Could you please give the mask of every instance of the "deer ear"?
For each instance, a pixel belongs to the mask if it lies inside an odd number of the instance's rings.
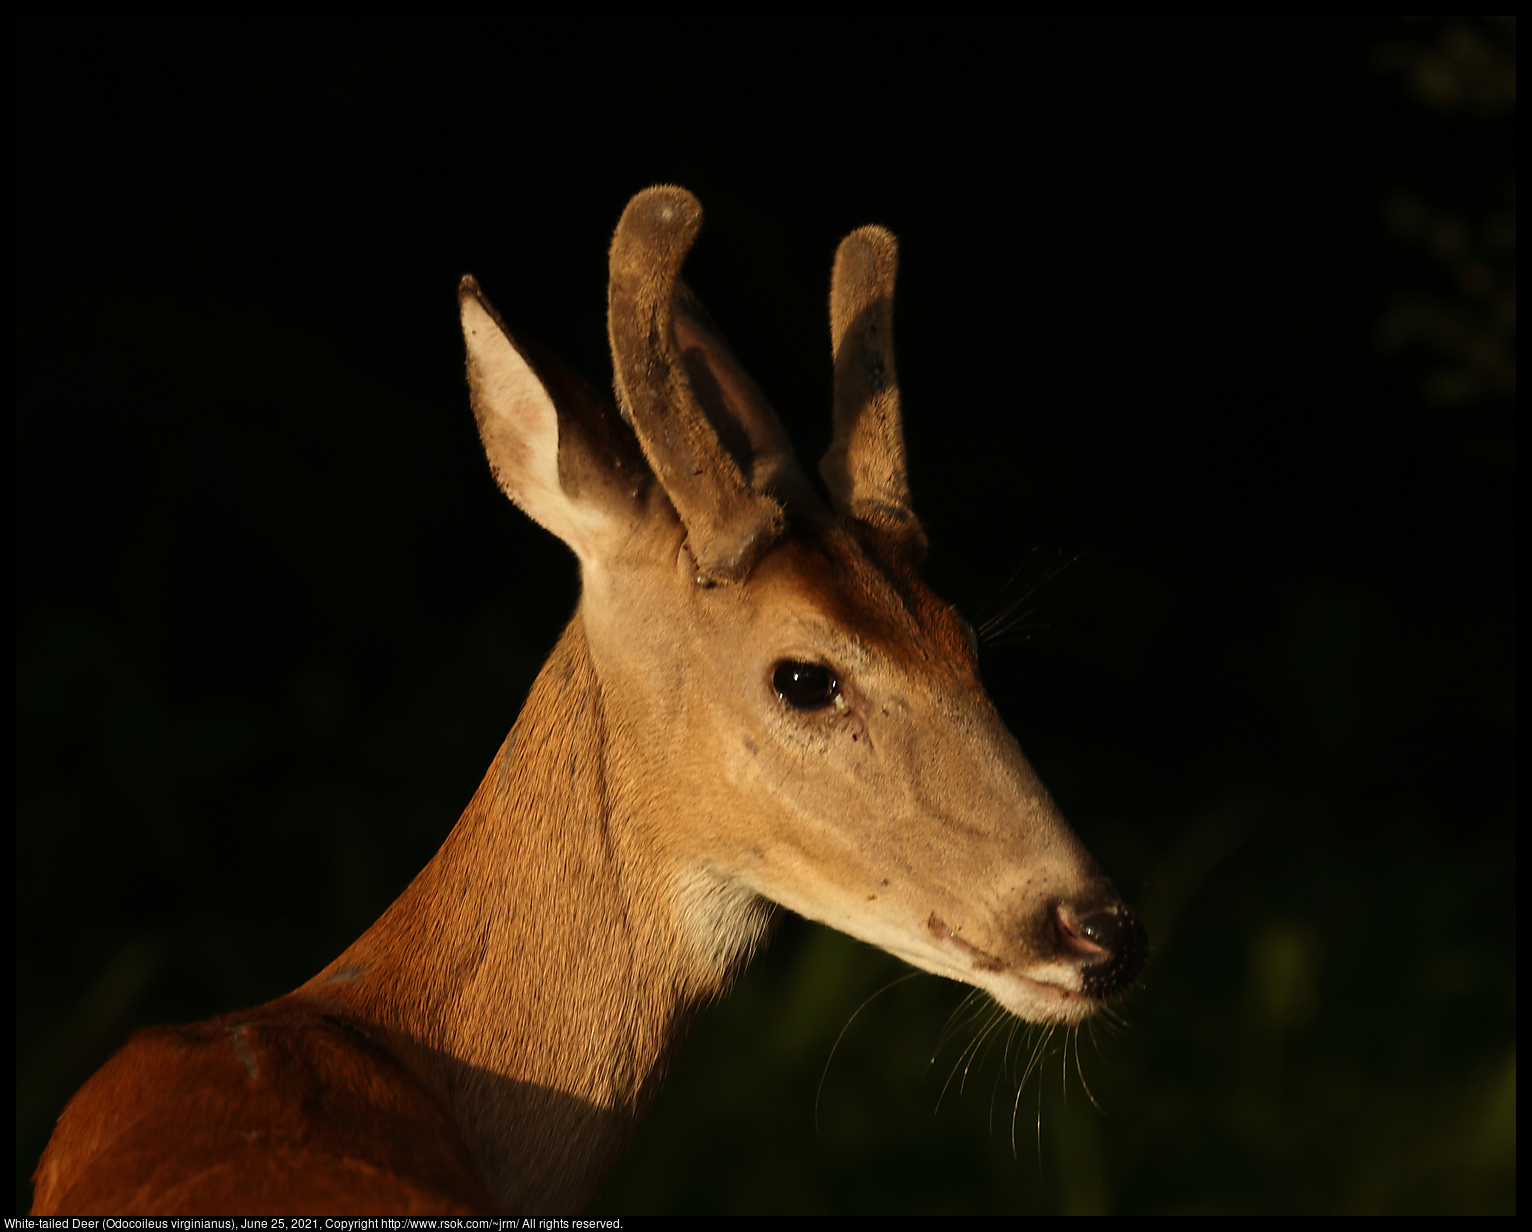
[[[907,552],[917,563],[925,553],[926,536],[911,506],[893,340],[893,300],[899,250],[894,235],[882,227],[866,226],[846,237],[838,247],[833,267],[830,310],[834,368],[834,438],[819,467],[838,511],[884,527],[905,544]]]
[[[637,494],[633,462],[637,446],[625,451],[613,436],[615,427],[587,391],[563,371],[549,372],[550,361],[515,343],[473,278],[465,275],[460,284],[459,297],[471,401],[482,442],[497,486],[528,516],[565,542],[587,566],[619,528],[620,505],[629,504]]]

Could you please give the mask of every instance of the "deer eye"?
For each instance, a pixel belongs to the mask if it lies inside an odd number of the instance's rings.
[[[831,670],[821,665],[798,661],[782,661],[776,665],[772,679],[774,689],[783,702],[796,709],[810,710],[822,708],[834,704],[839,696],[839,682]]]

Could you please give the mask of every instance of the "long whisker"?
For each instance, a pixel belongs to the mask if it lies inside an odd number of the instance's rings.
[[[1061,1056],[1061,1086],[1064,1105],[1067,1110],[1067,1081],[1070,1040],[1075,1034],[1074,1028],[1066,1028]]]
[[[1005,581],[995,588],[978,610],[982,612],[995,604],[1010,586],[1014,584],[1016,580],[1027,566],[1029,562],[1024,558],[1020,564],[1009,574]],[[984,617],[975,632],[982,636],[982,630],[993,621],[995,617]],[[1035,555],[1040,549],[1034,546],[1030,551],[1029,555]],[[1036,588],[1029,588],[1028,594]]]
[[[1037,609],[1030,601],[1067,567],[1081,559],[1079,555],[1067,560],[1050,564],[1041,576],[1014,599],[1008,602],[995,614],[984,619],[974,631],[985,646],[996,646],[1026,639],[1026,634],[1019,637],[1007,637],[1030,619]],[[1012,585],[1026,566],[1026,561],[1012,573],[990,602]]]
[[[997,1028],[1003,1025],[1010,1017],[1004,1010],[997,1007],[997,1011],[976,1041],[969,1063],[964,1069],[964,1079],[960,1087],[960,1093],[966,1086],[966,1078],[974,1060],[978,1060],[978,1065],[981,1070],[996,1037]],[[980,1045],[983,1045],[983,1056],[980,1055]]]
[[[1005,1011],[997,1006],[993,1006],[989,1019],[980,1030],[977,1036],[966,1044],[960,1053],[938,1098],[934,1112],[939,1112],[941,1102],[960,1068],[963,1074],[963,1080],[960,1084],[960,1093],[966,1084],[966,1077],[973,1058],[984,1041],[996,1027],[1008,1017]]]
[[[1005,1048],[992,1090],[989,1111],[989,1133],[993,1137],[993,1116],[995,1101],[995,1096],[998,1091],[1001,1080],[1005,1077],[1010,1058],[1010,1050],[1019,1029],[1028,1026],[1022,1020],[1013,1018],[1005,1042]]]
[[[985,994],[979,988],[971,988],[950,1014],[934,1046],[928,1066],[933,1065],[942,1047],[962,1027],[975,1020],[980,1015],[976,1014],[967,1018],[961,1023],[955,1023],[958,1015],[971,1005],[979,1001]]]
[[[1077,1027],[1072,1033],[1074,1037],[1076,1071],[1087,1097],[1095,1108],[1104,1115],[1104,1110],[1091,1092],[1084,1074],[1080,1056],[1079,1030]]]
[[[1016,1099],[1013,1109],[1011,1142],[1013,1150],[1013,1158],[1019,1158],[1015,1137],[1016,1120],[1019,1113],[1019,1101],[1027,1079],[1035,1068],[1040,1068],[1042,1061],[1046,1056],[1046,1048],[1051,1039],[1055,1028],[1050,1024],[1044,1030],[1032,1050],[1017,1087]],[[1038,1146],[1039,1168],[1041,1168],[1040,1126],[1041,1122],[1041,1081],[1038,1085]]]
[[[1037,1085],[1036,1143],[1038,1167],[1040,1176],[1042,1171],[1041,1138],[1041,1108],[1043,1089],[1043,1083],[1041,1079],[1041,1069],[1039,1065],[1039,1072],[1040,1076]],[[1051,1028],[1049,1033],[1051,1038]]]
[[[842,1039],[856,1018],[868,1004],[887,991],[900,984],[926,973],[917,970],[906,973],[891,981],[866,998],[855,1010],[839,1033],[828,1057],[817,1089],[814,1105],[814,1119],[816,1136],[820,1133],[819,1118],[820,1099],[831,1062]]]
[[[999,1018],[986,1033],[987,1037],[984,1048],[984,1055],[979,1061],[979,1067],[981,1071],[996,1040],[1002,1036],[993,1029],[1004,1023],[1009,1024],[1009,1029],[1004,1034],[1005,1043],[999,1073],[1004,1074],[1005,1057],[1009,1050],[1009,1041],[1014,1033],[1016,1020],[1013,1016],[1002,1010]]]

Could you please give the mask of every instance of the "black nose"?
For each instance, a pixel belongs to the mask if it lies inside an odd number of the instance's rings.
[[[1144,967],[1148,950],[1147,932],[1134,914],[1125,905],[1116,905],[1076,920],[1075,927],[1078,933],[1107,952],[1102,957],[1082,970],[1083,990],[1089,996],[1105,997],[1124,989],[1136,979]]]

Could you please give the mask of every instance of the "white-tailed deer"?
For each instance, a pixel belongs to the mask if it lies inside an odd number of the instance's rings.
[[[1139,974],[1146,934],[1064,821],[979,684],[971,629],[917,577],[925,537],[910,503],[891,332],[896,243],[886,230],[864,227],[840,244],[833,270],[834,440],[820,467],[833,508],[817,498],[770,407],[679,276],[702,215],[687,191],[659,186],[635,196],[620,220],[610,250],[609,330],[620,418],[550,357],[511,339],[472,278],[459,289],[472,403],[492,472],[506,495],[577,554],[583,579],[580,603],[477,792],[437,855],[373,927],[312,980],[274,1003],[199,1024],[139,1031],[66,1107],[35,1174],[34,1212],[208,1214],[572,1212],[589,1200],[623,1150],[692,1018],[745,964],[781,906],[875,944],[920,968],[976,986],[1030,1022],[1077,1024]]]

